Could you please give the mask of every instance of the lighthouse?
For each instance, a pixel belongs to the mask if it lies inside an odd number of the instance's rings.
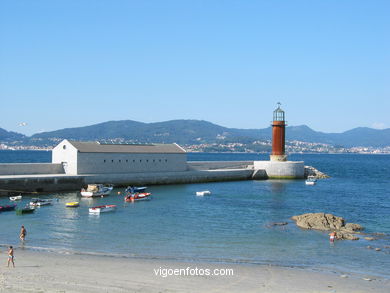
[[[264,161],[254,161],[254,172],[251,178],[264,178],[264,176],[269,179],[300,179],[304,178],[305,171],[304,162],[302,161],[287,161],[287,156],[285,153],[285,129],[286,125],[285,116],[285,112],[280,108],[281,104],[277,103],[277,108],[273,111],[272,132],[272,152],[270,156],[270,160]]]
[[[285,112],[280,108],[281,104],[279,101],[277,109],[273,111],[272,134],[272,152],[270,156],[270,161],[287,161],[287,156],[285,153],[285,129],[286,125],[285,116]]]

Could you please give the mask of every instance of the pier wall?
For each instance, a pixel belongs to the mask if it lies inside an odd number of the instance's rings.
[[[42,174],[65,174],[62,164],[42,163],[0,163],[0,175],[30,175],[35,174],[33,175]]]
[[[188,170],[208,170],[227,169],[253,169],[253,161],[188,161],[187,164],[188,166]]]
[[[131,173],[125,174],[121,173],[113,174],[100,174],[78,175],[74,176],[68,175],[49,175],[0,176],[0,191],[4,192],[9,191],[14,193],[25,192],[54,192],[79,190],[86,185],[94,183],[114,184],[116,186],[141,185],[181,184],[190,183],[213,182],[225,181],[246,180],[252,179],[253,170],[249,169],[231,169],[227,170],[199,170],[176,172],[157,172]]]
[[[188,167],[186,171],[142,172],[98,174],[89,174],[75,175],[65,174],[61,164],[0,164],[0,172],[0,192],[5,190],[13,192],[55,192],[79,190],[84,186],[91,183],[98,183],[113,184],[117,186],[140,185],[180,184],[193,183],[244,180],[291,179],[297,179],[304,178],[304,162],[246,161],[227,161],[223,162],[219,161],[199,162],[192,161],[187,164]]]

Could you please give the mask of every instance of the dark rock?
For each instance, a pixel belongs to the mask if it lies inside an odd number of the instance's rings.
[[[283,226],[288,224],[288,222],[273,222],[275,223],[271,223],[270,226]]]

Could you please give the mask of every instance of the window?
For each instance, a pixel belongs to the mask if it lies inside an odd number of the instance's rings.
[[[135,160],[133,158],[133,163],[135,163]]]
[[[155,161],[155,159],[153,159],[153,164]]]
[[[66,145],[63,145],[63,149],[65,150],[66,149]]]
[[[115,160],[111,160],[112,164],[114,161]]]
[[[122,160],[118,160],[120,164],[121,161]]]
[[[128,161],[128,159],[126,159],[126,164]]]
[[[106,159],[104,159],[104,163],[106,163]]]
[[[141,158],[140,161],[141,162],[142,162]]]
[[[146,161],[147,162],[149,162],[148,158]]]
[[[167,159],[165,159],[165,162],[167,162]]]
[[[159,159],[159,162],[161,162],[161,159]]]

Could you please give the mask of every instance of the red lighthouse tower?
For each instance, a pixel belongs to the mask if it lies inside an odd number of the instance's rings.
[[[285,128],[286,124],[285,119],[285,113],[280,107],[281,103],[279,101],[277,109],[273,112],[272,133],[272,152],[270,156],[270,161],[287,161],[287,156],[285,153]]]

